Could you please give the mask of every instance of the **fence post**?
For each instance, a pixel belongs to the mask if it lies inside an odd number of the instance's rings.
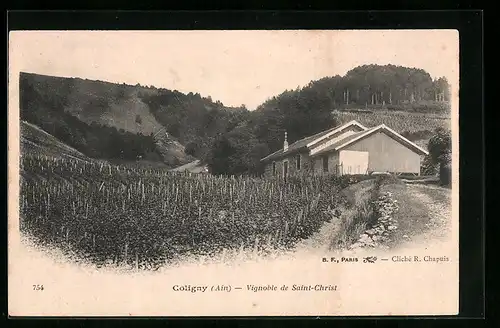
[[[127,263],[128,255],[128,234],[125,242],[124,253],[124,260],[125,264]]]
[[[240,259],[243,258],[244,252],[244,245],[242,241],[239,249],[238,256]]]
[[[255,240],[254,247],[254,254],[257,254],[258,253],[259,237],[257,236]]]

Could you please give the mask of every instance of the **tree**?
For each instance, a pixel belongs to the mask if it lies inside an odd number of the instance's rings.
[[[451,138],[451,131],[441,128],[435,129],[435,134],[431,138],[428,145],[429,157],[429,161],[433,164],[439,166],[439,171],[440,179],[442,184],[447,185],[451,182]]]
[[[214,143],[211,149],[210,155],[207,160],[209,169],[212,174],[229,174],[231,170],[230,171],[229,159],[234,153],[234,149],[232,148],[230,143],[225,136],[220,136]]]
[[[191,142],[187,144],[185,148],[185,152],[187,155],[196,156],[198,149],[197,143],[193,142]]]
[[[116,89],[116,94],[115,99],[118,101],[125,98],[126,97],[126,93],[127,89],[126,85],[118,85]]]
[[[135,122],[140,125],[141,123],[142,125],[142,119],[140,115],[136,115]]]
[[[437,128],[434,134],[429,141],[428,145],[428,149],[431,159],[434,163],[445,164],[449,163],[451,160],[451,131],[441,128]]]

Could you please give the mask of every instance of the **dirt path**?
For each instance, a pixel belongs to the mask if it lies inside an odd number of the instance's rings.
[[[424,225],[428,228],[425,232],[423,236],[441,239],[447,237],[449,233],[451,224],[451,190],[446,188],[430,185],[407,184],[407,190],[410,196],[424,205],[428,212],[429,221]]]
[[[400,208],[396,214],[400,229],[395,232],[389,246],[392,248],[409,242],[414,243],[419,243],[425,240],[444,240],[449,236],[451,216],[451,190],[437,186],[431,185],[408,184],[392,185],[389,189],[398,201]],[[299,242],[293,251],[295,253],[325,253],[329,252],[333,236],[337,235],[340,224],[340,219],[334,216],[332,220],[324,224],[319,231],[314,234],[309,238]]]
[[[331,221],[325,223],[320,229],[320,230],[308,238],[299,242],[295,248],[293,252],[304,253],[325,253],[329,251],[333,236],[335,236],[339,227],[340,218],[334,216]]]

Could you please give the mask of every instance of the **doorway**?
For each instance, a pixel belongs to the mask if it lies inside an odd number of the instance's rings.
[[[369,153],[365,151],[355,151],[341,150],[339,156],[339,160],[341,164],[341,168],[342,174],[366,174],[368,170],[369,164]]]

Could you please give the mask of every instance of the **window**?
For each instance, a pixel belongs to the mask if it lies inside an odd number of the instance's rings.
[[[299,170],[301,169],[301,155],[299,154],[297,154],[296,159],[296,169]]]
[[[272,165],[272,169],[273,175],[276,175],[276,162],[273,162]]]
[[[326,155],[324,155],[322,159],[323,161],[323,170],[324,172],[328,172],[328,156]]]

